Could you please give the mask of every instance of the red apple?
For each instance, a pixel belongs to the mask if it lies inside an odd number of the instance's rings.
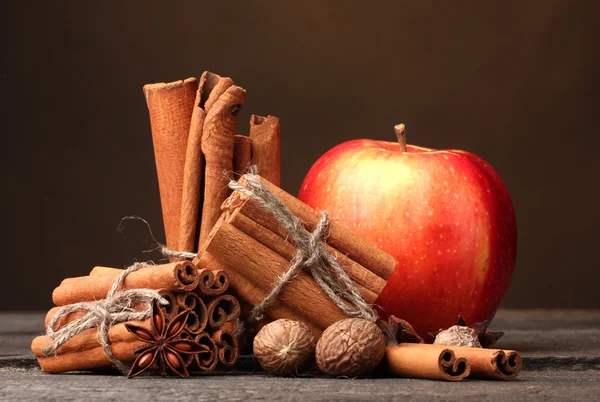
[[[362,139],[345,142],[328,151],[312,166],[301,187],[299,198],[312,207],[329,212],[332,219],[377,245],[398,259],[398,265],[377,301],[384,317],[393,314],[410,322],[421,335],[454,325],[460,313],[468,324],[492,319],[509,285],[516,259],[516,225],[513,207],[507,191],[498,174],[482,159],[466,151],[454,150],[435,150],[404,144],[404,125],[397,125],[398,143]]]

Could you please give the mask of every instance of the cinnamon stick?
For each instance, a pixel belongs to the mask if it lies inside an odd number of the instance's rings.
[[[386,347],[386,359],[390,370],[394,374],[400,377],[420,378],[437,380],[458,381],[468,377],[471,371],[471,367],[468,360],[464,357],[457,357],[452,348],[439,345],[422,344],[412,343],[404,343],[397,346]]]
[[[252,141],[252,162],[258,167],[258,171],[261,176],[275,185],[280,187],[280,123],[278,118],[273,116],[264,117],[256,115],[252,115],[250,119],[250,137]]]
[[[143,89],[146,99],[149,112],[157,173],[166,238],[167,247],[175,250],[178,245],[178,236],[180,224],[180,212],[182,197],[184,165],[191,118],[198,81],[196,78],[189,78],[185,80],[167,83],[146,84]]]
[[[226,322],[238,320],[237,319],[240,315],[240,306],[238,301],[233,295],[223,294],[211,300],[207,300],[207,305],[208,327],[213,328],[213,329],[222,327]]]
[[[347,230],[334,222],[331,222],[329,234],[327,242],[330,246],[338,251],[340,255],[344,255],[381,278],[387,280],[396,267],[397,262],[395,258],[372,244],[365,241],[357,235]],[[235,191],[223,205],[223,209],[228,210],[240,209],[240,213],[273,232],[284,238],[290,236],[287,232],[276,220],[271,214],[265,211],[256,202],[245,195]],[[294,215],[302,221],[306,229],[310,231],[314,230],[321,218],[320,212],[312,208],[283,190],[261,177],[263,183],[281,202],[287,206]],[[243,176],[238,182],[243,185],[247,183]]]
[[[56,355],[64,355],[79,352],[96,348],[101,346],[98,340],[98,328],[90,328],[71,338],[62,345],[57,351]],[[108,333],[112,345],[119,343],[130,343],[136,341],[137,337],[126,329],[125,324],[121,323],[110,327]],[[31,348],[32,352],[38,357],[44,357],[43,349],[51,345],[53,341],[46,335],[37,337],[32,341]],[[149,328],[148,321],[146,321],[142,324]]]
[[[239,347],[238,343],[237,338],[234,333],[230,330],[224,330],[222,329],[215,332],[212,336],[212,338],[215,342],[218,348],[218,358],[219,362],[227,367],[231,367],[235,365],[239,357]]]
[[[245,99],[246,90],[235,85],[230,87],[216,99],[208,111],[204,122],[201,147],[206,161],[204,195],[200,232],[199,249],[220,215],[220,205],[227,198],[229,178],[226,173],[233,170],[233,152],[235,140],[234,131],[240,109]]]
[[[207,240],[205,250],[211,254],[218,257],[223,264],[230,269],[230,279],[233,285],[233,272],[237,273],[249,279],[239,284],[239,291],[241,294],[248,282],[261,289],[269,289],[263,295],[261,300],[269,293],[277,277],[289,269],[290,262],[264,245],[239,230],[223,219],[220,219]],[[291,308],[299,315],[303,316],[305,321],[309,321],[322,330],[347,316],[335,305],[318,285],[310,278],[306,272],[300,272],[293,282],[285,286],[278,299],[272,305],[283,304]]]
[[[234,84],[230,78],[220,76],[206,71],[201,77],[196,95],[192,114],[184,166],[182,200],[179,233],[179,251],[195,252],[197,250],[202,204],[202,187],[204,176],[204,158],[201,147],[203,130],[206,114],[215,101],[228,88]]]
[[[208,333],[202,332],[195,337],[196,343],[207,346],[209,349],[208,351],[204,352],[194,355],[195,366],[201,370],[207,372],[214,371],[217,365],[219,360],[218,353],[218,348],[215,342]]]
[[[290,242],[265,228],[244,215],[237,209],[227,215],[227,221],[240,230],[285,258],[290,261],[296,254],[296,249]],[[331,247],[327,245],[327,251],[336,257],[340,265],[348,274],[355,283],[362,296],[367,303],[373,304],[385,286],[386,282],[375,274],[351,260]]]
[[[122,284],[122,289],[144,288],[159,289],[170,291],[189,291],[195,289],[198,284],[198,274],[192,263],[185,261],[171,263],[145,267],[128,275]],[[119,274],[119,270],[113,268],[113,272],[73,278],[67,281],[63,281],[60,286],[55,289],[52,296],[55,305],[60,306],[77,302],[103,299]],[[99,272],[104,268],[98,268]]]
[[[191,309],[191,310],[185,325],[185,330],[194,335],[204,331],[207,325],[209,317],[207,307],[202,299],[194,292],[185,292],[183,293],[179,293],[176,297],[176,301],[177,305],[180,310]]]
[[[449,346],[456,356],[467,358],[471,366],[471,377],[487,379],[504,380],[513,380],[518,376],[522,367],[522,360],[520,355],[517,351],[509,350]]]
[[[200,269],[199,272],[200,278],[198,286],[196,290],[197,293],[202,296],[214,296],[222,294],[229,288],[229,279],[225,271],[216,269],[212,268],[210,269]]]
[[[77,351],[61,355],[48,357],[38,356],[38,362],[43,372],[50,373],[59,373],[73,371],[81,371],[93,369],[108,368],[113,367],[113,364],[104,352],[103,347],[96,347],[96,348]],[[137,357],[133,352],[146,344],[136,339],[136,341],[128,342],[120,342],[112,344],[111,349],[115,357],[124,363],[131,363]]]
[[[233,160],[233,171],[235,175],[234,177],[238,178],[246,172],[251,163],[251,152],[252,140],[247,136],[239,135],[235,135],[234,149]]]

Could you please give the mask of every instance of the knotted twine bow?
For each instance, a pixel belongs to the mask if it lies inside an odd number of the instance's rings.
[[[252,311],[252,318],[260,320],[272,302],[276,300],[287,282],[293,279],[303,270],[307,270],[331,300],[345,313],[349,316],[376,321],[377,317],[375,313],[365,301],[348,275],[341,267],[335,258],[326,250],[325,243],[328,233],[330,223],[327,211],[321,212],[321,218],[312,233],[306,230],[299,219],[262,183],[257,175],[252,170],[243,176],[247,183],[247,187],[234,180],[230,181],[229,186],[232,190],[237,191],[253,199],[268,212],[289,232],[291,241],[297,249],[297,253],[291,261],[289,268],[279,279],[265,299],[254,307]]]
[[[164,305],[169,303],[155,290],[142,288],[119,291],[118,289],[129,274],[151,264],[147,263],[135,263],[123,271],[113,283],[105,298],[94,303],[84,302],[73,303],[60,309],[50,321],[47,327],[46,334],[53,342],[44,348],[43,353],[47,356],[54,354],[63,344],[76,335],[90,328],[98,328],[98,340],[104,352],[111,361],[125,375],[129,369],[115,357],[111,350],[108,332],[112,325],[128,321],[143,321],[151,316],[151,305],[154,300],[159,300],[159,304]],[[55,332],[54,328],[61,318],[73,312],[87,312],[82,318],[71,322]],[[148,307],[142,311],[136,310],[135,306],[140,303],[145,303]]]

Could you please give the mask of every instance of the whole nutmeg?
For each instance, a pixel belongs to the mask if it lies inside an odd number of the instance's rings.
[[[316,360],[319,367],[322,372],[329,375],[354,377],[367,374],[377,366],[385,354],[385,340],[382,332],[374,322],[368,320],[356,318],[349,318],[337,322],[326,329],[317,343],[316,352]]]
[[[476,347],[481,348],[482,346],[479,340],[479,335],[476,330],[466,326],[455,325],[447,329],[440,331],[436,336],[433,344],[463,347]]]
[[[301,322],[285,319],[279,319],[264,326],[255,337],[253,345],[254,354],[263,370],[270,373],[282,376],[286,376],[296,374],[299,368],[308,364],[313,361],[316,339],[307,325]]]

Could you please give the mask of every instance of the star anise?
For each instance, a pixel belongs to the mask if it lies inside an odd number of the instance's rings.
[[[187,339],[180,339],[179,335],[184,328],[191,310],[187,309],[173,318],[167,323],[164,313],[155,299],[152,306],[152,313],[150,321],[151,331],[144,327],[131,324],[125,324],[126,328],[139,339],[148,344],[134,351],[138,355],[133,364],[127,378],[132,378],[146,371],[158,360],[159,373],[163,376],[167,376],[167,368],[174,373],[184,378],[189,376],[183,360],[180,354],[195,354],[207,351],[208,347]]]

